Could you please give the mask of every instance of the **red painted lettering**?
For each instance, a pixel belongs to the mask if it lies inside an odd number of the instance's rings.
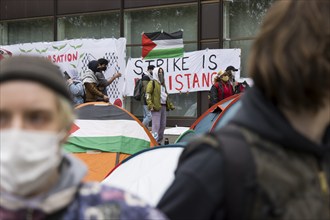
[[[49,59],[55,63],[65,62],[69,62],[74,61],[78,59],[78,52],[74,52],[76,53],[63,54],[57,55],[55,54],[51,56],[49,54],[48,59]]]
[[[186,76],[187,80],[187,84],[189,90],[190,88],[190,78],[191,74],[190,73],[187,73],[183,75]]]
[[[207,73],[202,73],[202,87],[206,87],[205,86],[209,87],[210,86],[210,82],[209,84],[210,80],[210,74],[209,73],[205,74]]]
[[[180,81],[179,81],[178,77],[182,78],[182,75],[181,74],[177,74],[175,78],[175,81],[182,86],[179,88],[174,88],[178,91],[181,91],[183,87],[183,83]]]
[[[172,90],[172,76],[169,76],[168,80],[169,79],[168,81],[169,83],[169,90]]]
[[[78,53],[77,50],[75,54],[72,54],[73,58],[73,60],[77,60],[78,58]]]
[[[193,86],[191,87],[196,88],[196,87],[199,88],[200,87],[198,75],[195,73],[194,75],[193,82]],[[197,83],[197,87],[196,85]]]
[[[70,63],[72,59],[72,55],[70,54],[67,55],[67,59]]]

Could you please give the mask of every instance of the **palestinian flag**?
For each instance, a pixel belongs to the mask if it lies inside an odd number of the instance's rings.
[[[133,116],[128,112],[121,108],[113,105],[87,105],[75,110],[78,116],[78,117],[75,121],[74,125],[71,130],[71,134],[68,139],[66,144],[64,146],[65,150],[72,153],[84,153],[93,151],[108,152],[112,152],[132,154],[145,149],[150,148],[151,141],[149,136],[142,124],[137,121],[138,119]]]
[[[144,59],[148,59],[167,58],[182,57],[184,52],[183,37],[183,31],[176,31],[178,32],[170,33],[162,32],[144,33],[142,36],[142,58]]]

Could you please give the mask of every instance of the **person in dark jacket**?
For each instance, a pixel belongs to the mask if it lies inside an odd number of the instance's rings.
[[[86,102],[93,102],[100,101],[109,102],[109,97],[101,91],[98,88],[99,81],[95,74],[97,71],[98,73],[98,61],[94,60],[93,60],[88,63],[88,68],[82,75],[82,80],[84,84],[85,88],[86,96]]]
[[[236,94],[244,92],[249,86],[246,81],[240,82],[237,81],[237,79],[235,79],[235,73],[239,70],[232,66],[228,66],[225,71],[226,72],[227,72],[229,77],[229,81],[231,84],[233,88],[234,94]]]
[[[108,62],[108,60],[102,58],[98,60],[93,60],[88,63],[88,70],[85,71],[82,76],[82,80],[84,84],[86,92],[86,102],[90,102],[101,101],[108,102],[109,100],[108,93],[107,95],[106,87],[111,84],[114,80],[122,76],[119,72],[118,72],[113,75],[110,79],[105,79],[105,77],[103,73],[107,68]]]
[[[70,220],[77,219],[89,220],[94,219],[152,219],[157,220],[166,218],[162,213],[139,198],[122,190],[95,182],[84,182],[83,179],[87,171],[86,166],[78,159],[62,150],[61,146],[69,135],[74,119],[71,95],[66,85],[59,68],[48,60],[41,57],[22,56],[3,59],[0,63],[0,159],[0,219],[12,220],[23,219],[37,219],[41,220],[58,219]]]
[[[250,52],[249,63],[249,72],[254,82],[253,86],[242,95],[240,109],[231,121],[221,129],[190,142],[180,157],[174,181],[165,193],[157,206],[171,219],[204,219],[230,220],[245,219],[270,219],[293,220],[330,219],[330,195],[329,191],[330,167],[330,40],[330,1],[319,0],[309,1],[286,0],[276,2],[268,12]]]
[[[117,72],[110,78],[108,79],[105,78],[104,73],[107,69],[108,64],[109,62],[107,59],[101,58],[99,60],[98,58],[97,70],[95,73],[96,77],[98,81],[97,87],[104,95],[108,95],[106,87],[110,85],[113,81],[120,77],[121,77],[121,73]]]

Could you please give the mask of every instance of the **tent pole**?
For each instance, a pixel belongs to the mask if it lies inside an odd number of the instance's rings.
[[[119,162],[119,159],[120,153],[117,152],[116,155],[115,167]]]

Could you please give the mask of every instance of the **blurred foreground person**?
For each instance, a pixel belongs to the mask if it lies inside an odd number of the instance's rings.
[[[330,166],[330,19],[330,1],[326,0],[300,1],[294,0],[277,1],[270,10],[252,47],[249,59],[249,71],[255,85],[244,93],[240,110],[227,126],[220,130],[193,141],[186,147],[179,160],[175,179],[157,206],[171,219],[227,219],[233,220],[250,219],[270,219],[295,220],[330,219],[330,199],[329,188]]]
[[[105,186],[95,183],[81,183],[86,173],[86,168],[84,164],[71,156],[62,152],[61,145],[69,134],[73,119],[73,111],[70,101],[70,94],[63,78],[58,68],[49,61],[43,58],[29,57],[20,56],[6,59],[0,62],[0,174],[0,219],[88,219],[165,219],[162,214],[134,196],[118,189]]]

